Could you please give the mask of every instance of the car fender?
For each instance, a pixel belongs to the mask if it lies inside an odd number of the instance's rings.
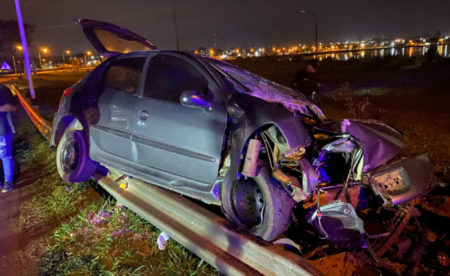
[[[238,171],[238,163],[242,152],[248,139],[250,139],[257,130],[274,125],[281,131],[290,148],[300,147],[308,147],[311,143],[311,139],[307,131],[300,120],[292,113],[287,110],[280,104],[270,103],[260,99],[243,94],[233,94],[226,102],[227,109],[232,122],[231,127],[230,167],[227,176],[224,181],[223,187],[228,187],[237,179]],[[234,114],[230,114],[230,107],[232,106]],[[240,108],[240,111],[235,109]]]
[[[62,114],[57,114],[54,119],[53,124],[51,135],[51,146],[57,146],[61,138],[65,131],[69,128],[80,130],[84,130],[88,129],[87,122],[80,117],[75,114],[71,113],[66,113]],[[86,139],[88,134],[85,131]],[[86,141],[90,141],[87,138]]]

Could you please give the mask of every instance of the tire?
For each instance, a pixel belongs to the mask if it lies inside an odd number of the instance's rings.
[[[285,232],[291,223],[292,219],[292,210],[295,204],[293,200],[283,188],[278,181],[273,178],[265,166],[260,166],[258,174],[255,178],[242,179],[233,182],[229,181],[225,181],[222,188],[222,208],[225,215],[231,222],[255,236],[260,237],[266,241],[270,241],[274,239],[279,235]]]
[[[94,173],[97,167],[97,163],[93,161],[89,158],[89,152],[85,137],[84,132],[79,130],[67,129],[63,135],[57,146],[56,161],[58,172],[65,181],[72,182],[82,182],[88,180]]]

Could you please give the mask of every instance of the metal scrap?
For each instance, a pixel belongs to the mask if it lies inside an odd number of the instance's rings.
[[[400,234],[402,233],[408,222],[411,217],[411,211],[414,205],[414,201],[407,203],[400,211],[395,220],[398,220],[390,224],[390,229],[388,230],[392,232],[392,235],[388,238],[389,239],[381,244],[374,245],[375,255],[376,259],[380,259],[391,247],[395,241],[399,238]]]

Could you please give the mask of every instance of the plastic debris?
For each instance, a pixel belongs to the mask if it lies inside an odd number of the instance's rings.
[[[159,251],[160,250],[165,250],[166,246],[166,242],[170,239],[170,237],[167,233],[163,232],[161,232],[157,239],[157,243]]]
[[[111,217],[111,213],[107,211],[100,211],[97,213],[96,213],[92,211],[87,215],[87,219],[90,224],[96,225],[104,223],[107,220]]]
[[[122,189],[126,190],[128,187],[128,183],[127,182],[124,182],[120,183],[119,187]]]
[[[273,244],[280,245],[281,245],[286,249],[289,251],[302,255],[301,250],[299,245],[290,239],[288,238],[281,238],[273,242]]]
[[[66,187],[66,189],[65,189],[67,192],[70,191],[70,187]]]
[[[366,235],[364,230],[363,221],[357,216],[353,206],[348,203],[337,201],[332,202],[332,203],[319,207],[307,214],[306,219],[313,227],[321,239],[328,239],[339,247],[342,248],[366,248],[366,239],[363,237]]]

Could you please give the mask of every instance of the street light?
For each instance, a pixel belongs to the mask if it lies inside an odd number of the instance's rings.
[[[313,16],[315,21],[315,48],[316,58],[318,58],[317,53],[318,55],[318,30],[317,15],[315,13],[308,10],[303,9],[299,11],[301,12],[299,13],[305,14],[309,14]]]
[[[48,54],[49,50],[48,48],[41,48],[39,52],[38,53],[40,64],[41,70],[42,68],[42,64],[41,51],[46,54],[47,52]]]

